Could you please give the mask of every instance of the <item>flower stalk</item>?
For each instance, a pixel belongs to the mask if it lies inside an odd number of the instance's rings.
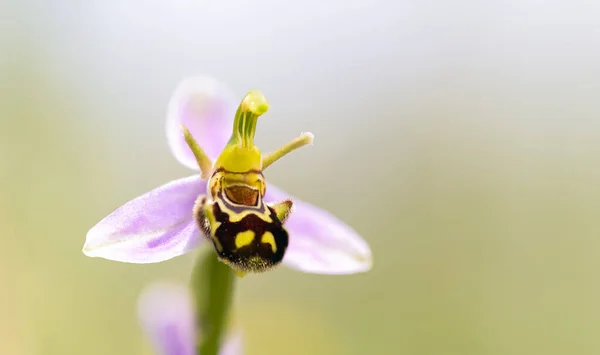
[[[221,346],[223,335],[225,331],[233,297],[235,274],[231,268],[218,260],[215,254],[210,250],[205,250],[197,259],[192,274],[190,283],[194,297],[198,335],[196,353],[203,355],[217,355]]]

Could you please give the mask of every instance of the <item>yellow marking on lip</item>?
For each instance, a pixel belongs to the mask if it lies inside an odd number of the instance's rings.
[[[235,238],[235,245],[238,249],[251,244],[254,239],[255,235],[255,233],[254,232],[249,230],[250,231],[246,231],[238,233]]]
[[[277,248],[273,234],[269,232],[265,232],[262,236],[261,239],[261,243],[269,244],[271,247],[273,253],[277,252]]]
[[[233,223],[241,221],[245,217],[251,214],[253,214],[257,216],[261,219],[268,223],[274,222],[268,214],[268,210],[264,203],[259,199],[260,210],[253,209],[247,209],[239,213],[237,213],[228,208],[222,200],[217,200],[216,203],[218,203],[220,208],[222,212],[226,213],[229,217],[229,222]]]
[[[219,253],[223,251],[223,247],[221,243],[217,237],[214,234],[210,236],[213,241],[217,250]]]

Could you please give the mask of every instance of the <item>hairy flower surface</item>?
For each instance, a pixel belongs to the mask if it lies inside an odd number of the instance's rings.
[[[185,286],[177,284],[157,282],[146,287],[141,293],[138,300],[138,315],[143,331],[150,342],[157,355],[196,355],[196,344],[201,331],[196,329],[197,323],[194,317],[195,311],[191,295]],[[242,355],[242,341],[239,333],[226,338],[219,352],[220,355]]]
[[[312,143],[312,134],[304,133],[274,152],[263,155],[253,142],[257,119],[269,109],[264,95],[255,90],[249,92],[238,106],[235,97],[225,85],[213,79],[205,77],[193,77],[183,80],[175,91],[168,108],[166,130],[169,147],[178,161],[191,169],[200,170],[200,174],[172,181],[130,201],[103,219],[88,232],[83,250],[87,256],[132,263],[147,263],[160,262],[186,253],[198,247],[207,240],[212,242],[219,258],[240,272],[265,271],[281,262],[300,271],[327,274],[347,274],[368,271],[371,267],[371,252],[366,242],[350,227],[328,212],[290,196],[264,180],[263,171],[274,162],[293,150]]]

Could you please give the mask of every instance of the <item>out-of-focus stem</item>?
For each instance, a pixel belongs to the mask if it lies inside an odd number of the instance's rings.
[[[198,332],[197,354],[206,355],[218,355],[226,325],[233,296],[235,275],[231,268],[218,260],[216,255],[212,250],[208,250],[199,256],[192,272],[191,286],[194,294]]]

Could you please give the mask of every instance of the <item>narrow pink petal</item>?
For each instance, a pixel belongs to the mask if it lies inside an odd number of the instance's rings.
[[[324,210],[294,198],[294,209],[285,225],[290,235],[289,245],[283,261],[286,265],[304,272],[323,274],[349,274],[368,271],[372,265],[371,252],[367,243],[349,226],[328,212]],[[271,185],[268,185],[265,200],[270,203],[290,197],[287,193]]]
[[[138,317],[145,333],[158,355],[193,355],[197,338],[197,332],[195,318],[195,312],[191,293],[184,285],[172,283],[158,282],[145,287],[138,300]],[[242,334],[238,332],[227,336],[219,352],[220,355],[242,355]]]
[[[116,261],[135,263],[150,263],[163,261],[186,253],[198,247],[204,240],[195,224],[193,217],[193,206],[197,197],[206,193],[206,182],[197,175],[172,181],[130,201],[106,217],[88,231],[83,251],[85,255],[92,257],[99,257]]]
[[[181,124],[185,125],[209,157],[213,158],[217,157],[231,136],[233,122],[238,101],[232,91],[224,84],[208,77],[199,76],[185,79],[178,85],[169,103],[166,124],[166,133],[169,146],[177,160],[184,165],[192,169],[199,170],[198,165],[193,154],[186,143],[181,130]]]
[[[194,355],[196,336],[194,308],[191,296],[187,288],[183,285],[166,283],[154,283],[143,290],[138,300],[138,316],[143,329],[148,339],[158,355]]]

